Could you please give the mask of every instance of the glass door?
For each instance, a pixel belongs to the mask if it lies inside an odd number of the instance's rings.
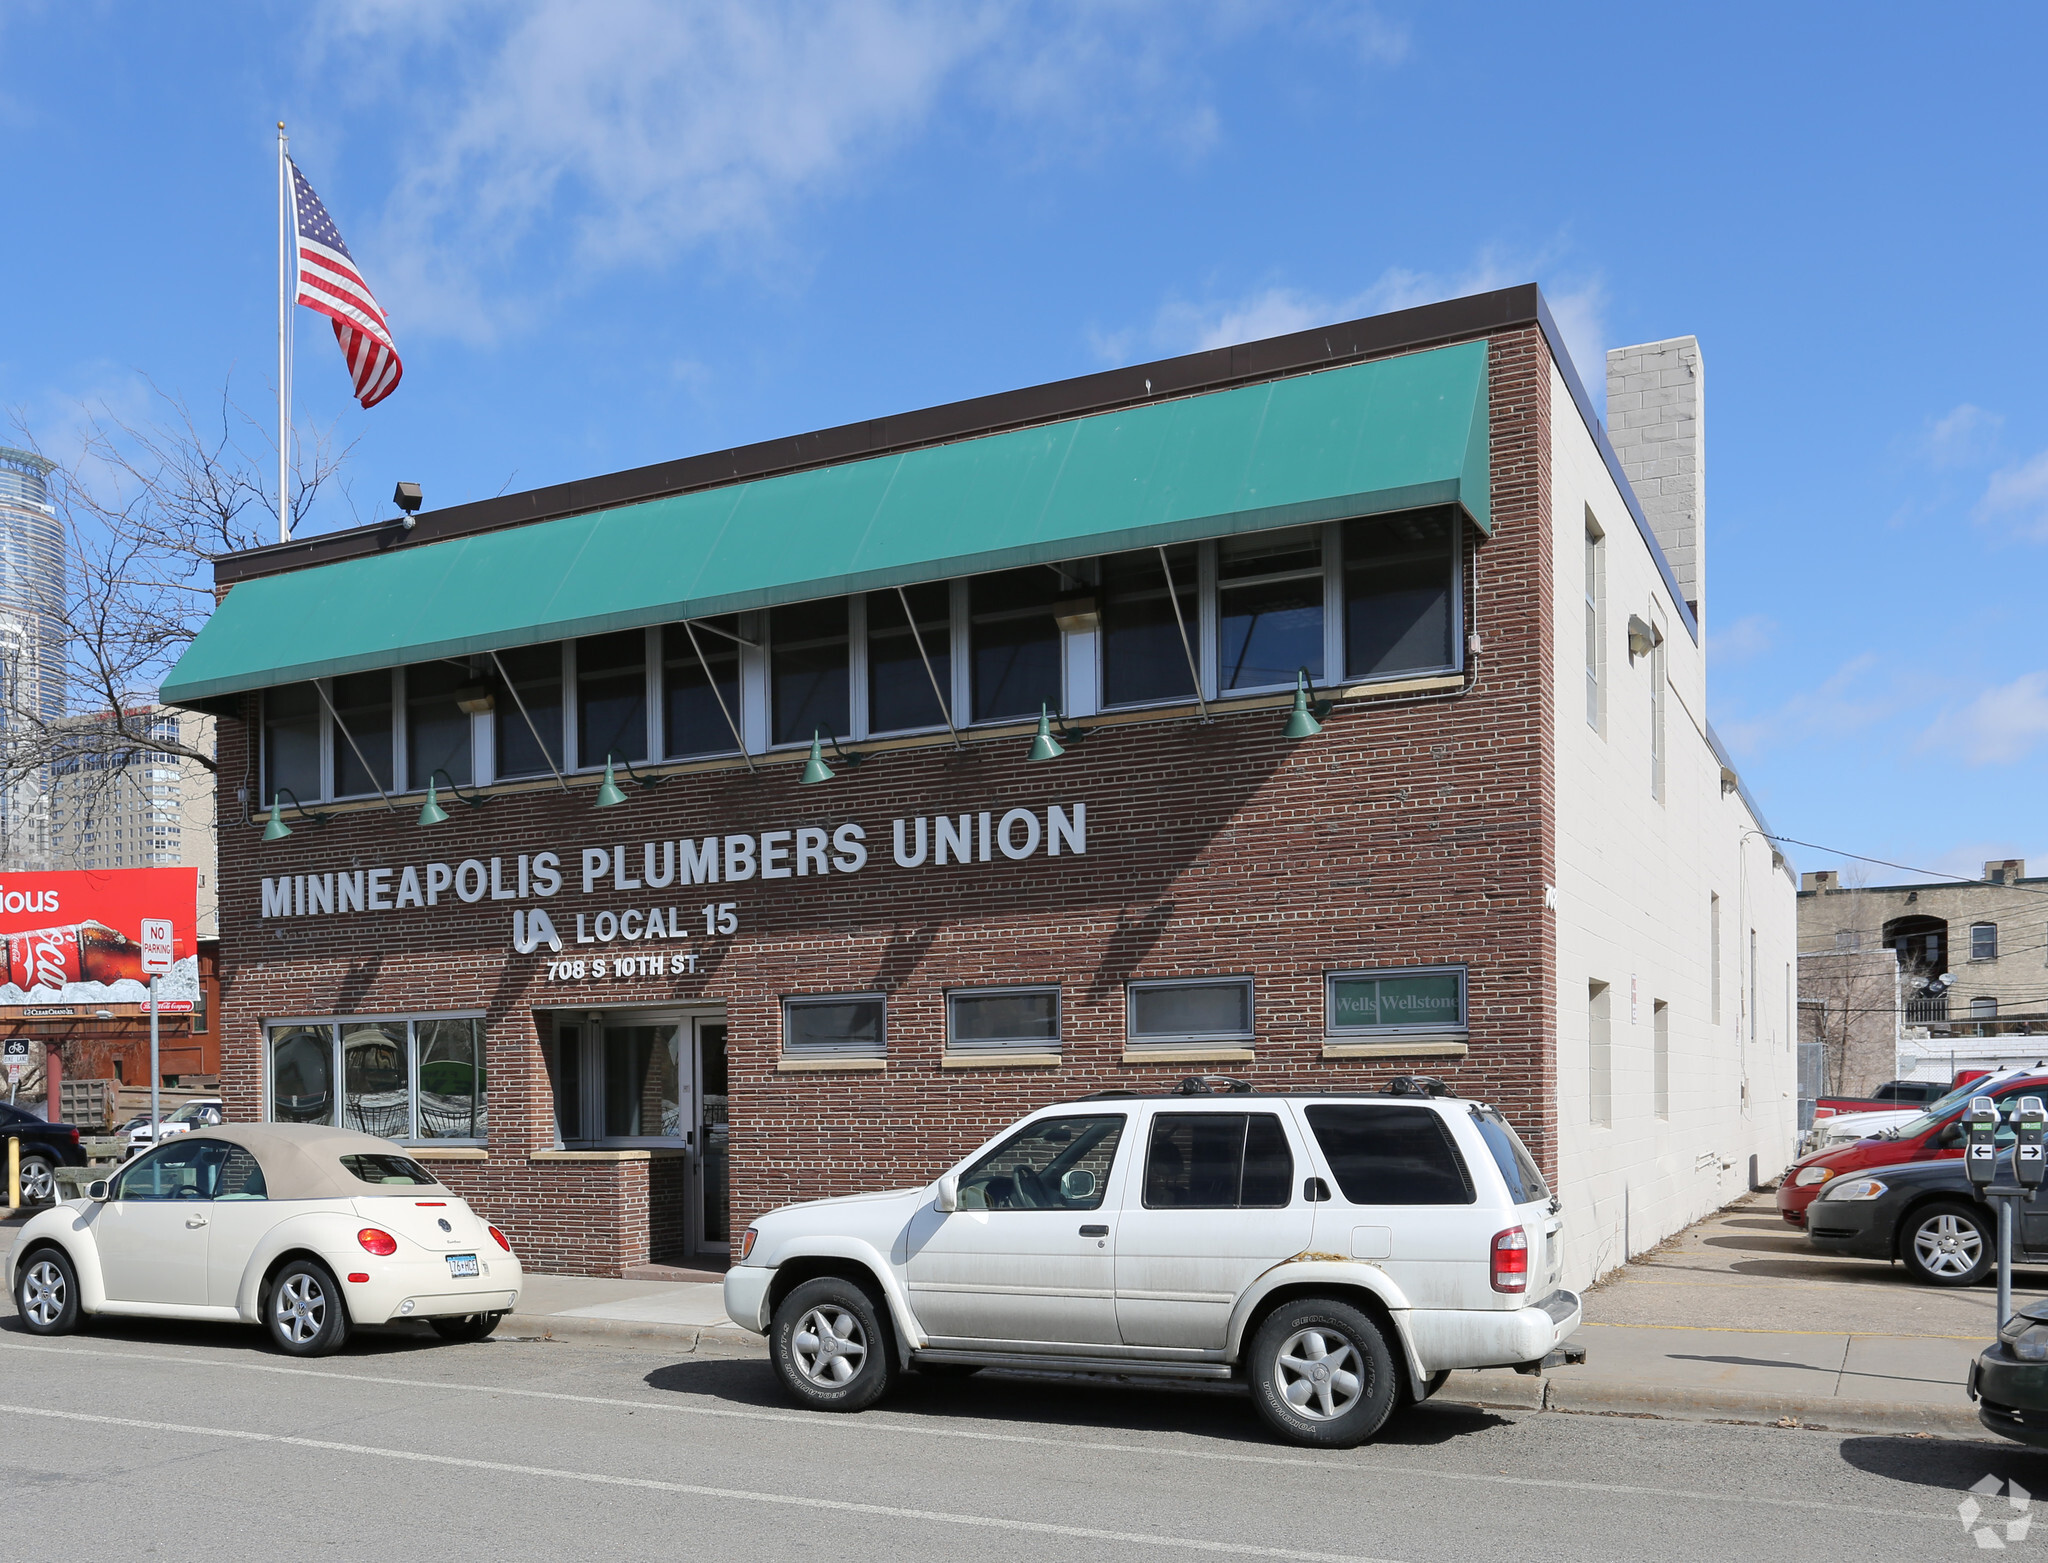
[[[693,1021],[697,1089],[694,1184],[695,1246],[700,1253],[722,1257],[728,1253],[729,1222],[726,1025],[723,1020],[699,1018]]]

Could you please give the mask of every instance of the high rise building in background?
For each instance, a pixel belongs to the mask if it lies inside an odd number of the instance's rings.
[[[66,587],[65,535],[49,500],[47,479],[55,464],[32,452],[0,446],[0,745],[9,742],[24,726],[58,720],[65,708],[64,636],[59,613]],[[0,863],[15,869],[49,866],[51,842],[45,785],[40,777],[0,788]]]

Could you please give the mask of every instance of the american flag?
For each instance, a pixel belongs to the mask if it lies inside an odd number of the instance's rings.
[[[384,315],[355,264],[333,220],[294,161],[291,166],[297,261],[297,302],[329,317],[353,379],[355,393],[366,410],[397,389],[403,370]]]

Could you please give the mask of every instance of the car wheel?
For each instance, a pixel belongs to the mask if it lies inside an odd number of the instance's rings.
[[[1907,1270],[1921,1283],[1942,1286],[1962,1286],[1976,1283],[1990,1270],[1996,1258],[1996,1231],[1992,1218],[1976,1206],[1957,1201],[1939,1201],[1917,1210],[1908,1220],[1900,1242],[1901,1258]]]
[[[442,1340],[452,1343],[473,1343],[483,1341],[493,1333],[504,1316],[501,1311],[456,1317],[433,1318],[428,1321],[434,1331]]]
[[[1268,1426],[1289,1442],[1311,1447],[1350,1448],[1364,1442],[1381,1428],[1398,1400],[1394,1362],[1381,1331],[1365,1313],[1343,1302],[1311,1298],[1282,1304],[1258,1329],[1249,1352],[1249,1372],[1255,1405]]]
[[[858,1284],[836,1277],[824,1277],[797,1285],[775,1310],[770,1329],[771,1359],[784,1389],[797,1404],[817,1410],[859,1411],[879,1401],[891,1386],[894,1374],[888,1330],[873,1299]]]
[[[21,1266],[15,1289],[15,1303],[24,1327],[33,1335],[54,1335],[68,1333],[77,1327],[80,1314],[78,1284],[74,1267],[62,1249],[47,1247],[34,1251]]]
[[[290,1355],[319,1357],[339,1350],[347,1341],[350,1329],[346,1305],[332,1273],[317,1261],[301,1259],[288,1262],[275,1276],[264,1305],[264,1319],[273,1343]]]
[[[41,1156],[27,1156],[22,1158],[19,1169],[20,1198],[24,1205],[44,1205],[54,1203],[56,1196],[55,1165]]]

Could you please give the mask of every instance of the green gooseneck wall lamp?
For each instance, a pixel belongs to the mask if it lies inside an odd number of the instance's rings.
[[[1047,761],[1062,757],[1066,750],[1052,735],[1049,716],[1049,705],[1042,703],[1040,720],[1027,757],[1027,762]]]
[[[451,794],[472,808],[483,808],[487,800],[483,797],[465,795],[446,769],[437,768],[430,773],[428,793],[417,819],[417,824],[422,827],[438,825],[449,819],[450,815],[441,805],[438,798],[437,779],[446,780]]]
[[[595,794],[594,807],[603,808],[619,805],[627,802],[627,794],[616,784],[613,758],[608,754],[603,779]]]
[[[262,833],[261,840],[266,843],[289,837],[293,833],[283,820],[281,812],[281,802],[278,796],[274,794],[269,820]]]
[[[800,785],[816,785],[836,778],[836,772],[823,760],[820,731],[814,729],[813,744],[799,780]]]
[[[1332,701],[1310,701],[1308,675],[1304,668],[1298,671],[1298,680],[1293,705],[1283,731],[1283,736],[1289,740],[1297,740],[1318,735],[1322,730],[1322,719],[1327,717],[1332,707]]]

